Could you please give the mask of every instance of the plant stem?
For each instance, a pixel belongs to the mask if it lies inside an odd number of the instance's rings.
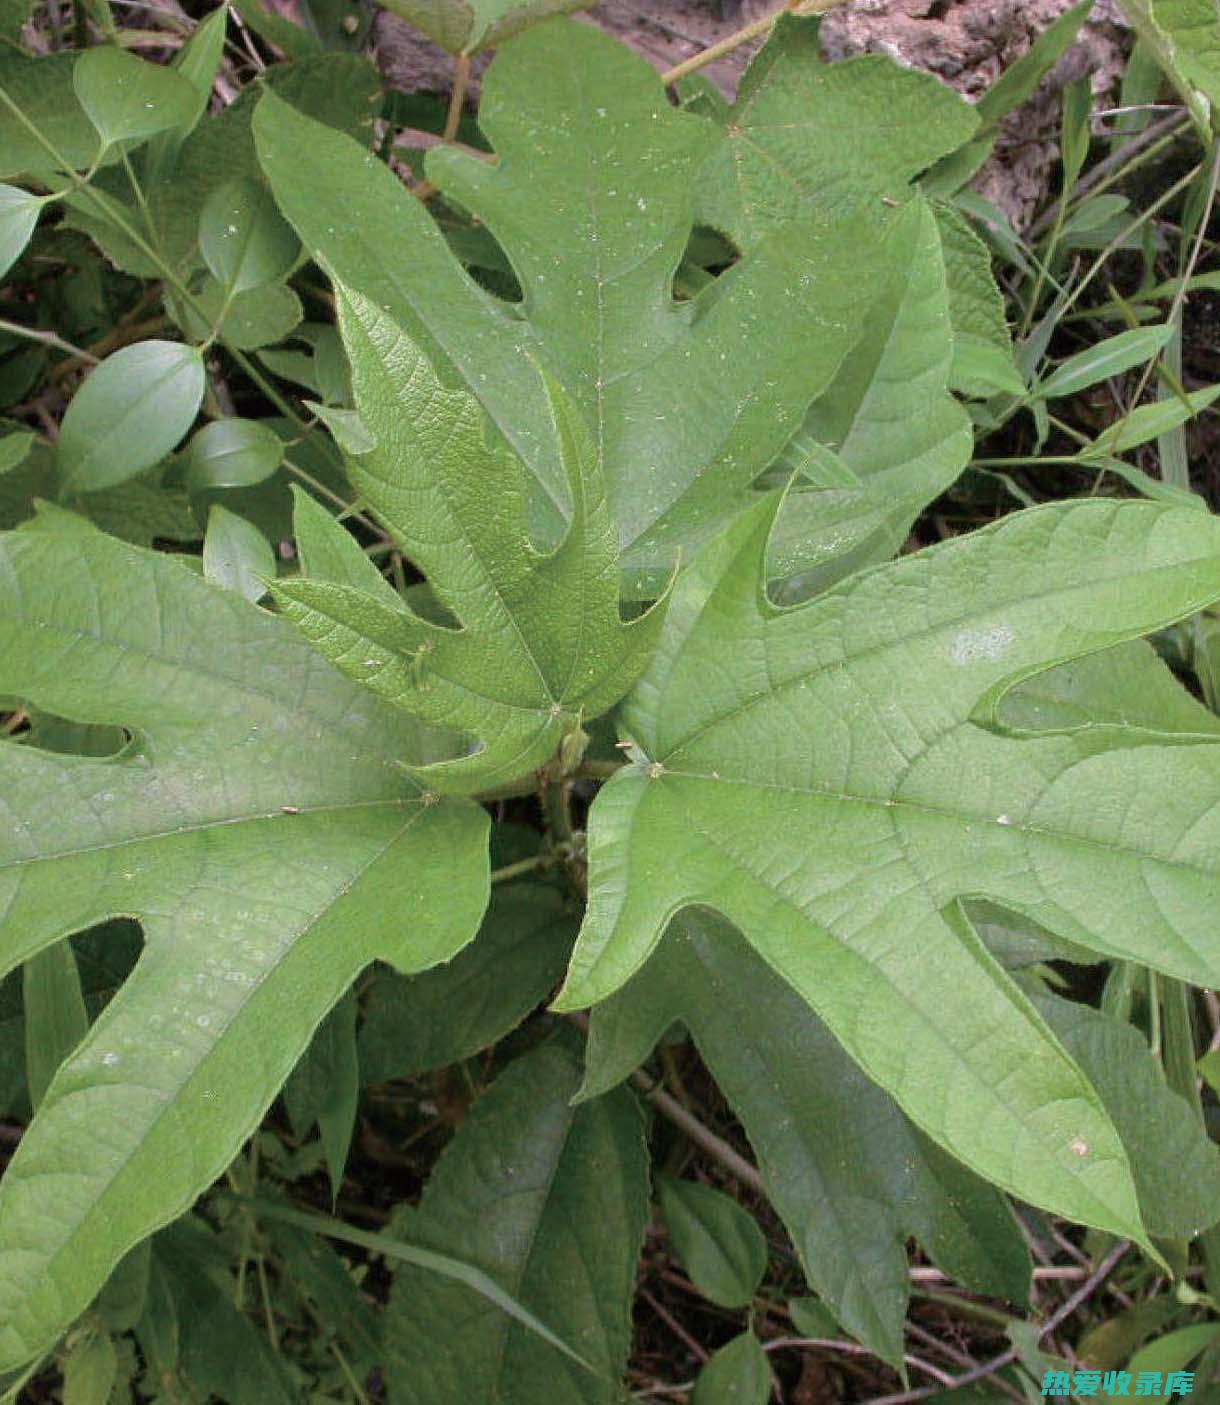
[[[442,137],[443,142],[448,143],[454,140],[459,129],[462,113],[469,82],[471,59],[467,53],[460,53],[456,56],[454,79]]]
[[[565,778],[546,781],[542,789],[541,796],[545,822],[553,843],[557,846],[571,846],[575,836],[571,815],[569,783]]]
[[[541,853],[491,871],[490,881],[493,885],[509,881],[525,874],[551,866],[554,861],[553,855]]]
[[[159,269],[162,277],[206,326],[208,320],[206,312],[175,271],[154,245],[149,243],[127,219],[99,199],[88,183],[75,174],[71,179],[84,196],[100,209],[100,213],[131,240]],[[303,430],[305,421],[241,350],[224,341],[226,350],[240,368],[279,411]],[[37,127],[32,124],[4,88],[0,86],[0,101],[33,136],[63,172],[72,173],[72,167]]]
[[[764,1198],[768,1195],[759,1171],[729,1144],[704,1124],[656,1081],[639,1068],[630,1075],[630,1082],[652,1106],[687,1135],[692,1142],[716,1161],[742,1184]],[[578,1012],[568,1015],[570,1021],[587,1034],[590,1025],[587,1016]]]
[[[0,332],[5,332],[29,340],[41,343],[57,350],[62,351],[83,363],[98,364],[99,358],[63,339],[53,332],[29,327],[0,318]]]
[[[1174,140],[1191,122],[1176,108],[1174,114],[1151,125],[1142,132],[1134,136],[1119,149],[1099,162],[1078,180],[1071,196],[1077,199],[1091,190],[1098,193],[1125,172],[1123,168],[1145,148],[1152,148],[1144,152],[1141,161],[1147,159]],[[1057,201],[1036,220],[1026,233],[1026,239],[1031,242],[1047,231],[1056,220],[1061,201]]]

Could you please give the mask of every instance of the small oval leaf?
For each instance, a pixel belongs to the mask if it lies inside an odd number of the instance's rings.
[[[273,549],[261,531],[253,523],[217,504],[211,507],[203,547],[203,566],[205,578],[213,583],[236,591],[251,602],[258,602],[267,592],[267,580],[275,576],[276,565]]]
[[[200,215],[199,242],[204,260],[215,278],[230,293],[239,293],[275,280],[289,271],[299,254],[300,245],[294,232],[279,213],[270,190],[249,178],[226,183],[209,196]]]
[[[726,1194],[696,1182],[665,1176],[658,1179],[659,1198],[675,1250],[696,1287],[715,1304],[728,1308],[742,1308],[750,1302],[765,1272],[767,1257],[766,1243],[754,1218]]]
[[[109,46],[86,49],[75,62],[72,81],[78,99],[106,148],[119,141],[140,140],[189,122],[197,104],[195,89],[179,72],[139,59],[127,51]]]
[[[691,1405],[766,1405],[771,1393],[771,1376],[766,1356],[758,1339],[752,1332],[746,1331],[715,1352],[702,1369],[696,1383]]]
[[[191,440],[186,478],[188,487],[195,492],[210,489],[252,486],[269,478],[282,463],[284,452],[283,442],[270,428],[261,422],[239,418],[228,418],[210,423],[198,431]]]
[[[64,417],[57,449],[66,490],[93,491],[125,481],[157,463],[179,443],[198,413],[204,390],[204,367],[198,349],[176,342],[149,340],[118,350],[94,370],[75,395]]]

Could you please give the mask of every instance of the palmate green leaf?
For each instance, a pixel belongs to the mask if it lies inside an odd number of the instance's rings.
[[[967,464],[974,439],[964,410],[950,394],[962,301],[947,273],[969,284],[968,303],[979,323],[987,289],[998,302],[985,249],[980,266],[969,228],[946,226],[932,207],[911,192],[910,180],[933,159],[972,132],[975,116],[962,100],[939,82],[876,57],[830,66],[818,60],[817,22],[784,15],[745,77],[735,105],[717,120],[719,140],[700,175],[698,218],[724,231],[746,252],[794,227],[805,212],[910,204],[898,216],[885,268],[876,274],[876,296],[862,316],[860,335],[835,377],[814,402],[778,463],[813,480],[813,491],[792,493],[776,533],[773,572],[789,579],[779,594],[785,601],[803,598],[850,571],[886,559],[899,548],[920,510],[949,486]],[[851,479],[828,482],[824,473],[809,473],[810,458],[824,460],[829,448]],[[853,132],[850,144],[838,135],[848,124]]]
[[[515,1061],[484,1094],[436,1164],[418,1209],[406,1220],[411,1243],[456,1257],[481,1270],[583,1357],[592,1370],[580,1365],[471,1290],[406,1264],[399,1265],[383,1325],[391,1405],[449,1405],[455,1401],[496,1401],[503,1405],[533,1405],[544,1399],[559,1405],[616,1405],[630,1341],[632,1292],[647,1216],[647,1159],[641,1110],[633,1095],[623,1088],[575,1108],[570,1101],[580,1081],[580,1059],[570,1040],[560,1038]]]
[[[88,1302],[126,1249],[175,1216],[222,1170],[263,1114],[322,1019],[362,967],[379,958],[409,972],[446,960],[474,934],[487,898],[486,815],[464,802],[427,803],[397,761],[421,746],[417,725],[335,674],[285,622],[204,581],[172,559],[122,545],[86,527],[59,526],[0,537],[0,692],[74,721],[129,727],[130,745],[108,760],[0,743],[0,953],[8,970],[67,934],[120,913],[142,923],[146,946],[134,972],[57,1075],[0,1184],[0,1370],[15,1366],[49,1346]]]
[[[734,106],[724,114],[720,137],[701,171],[696,208],[699,220],[725,232],[739,248],[748,249],[775,229],[811,210],[906,200],[914,177],[974,135],[979,120],[970,105],[936,77],[898,65],[884,56],[867,55],[831,65],[820,61],[817,20],[781,14],[769,40],[746,72]]]
[[[640,675],[655,645],[664,613],[663,602],[629,623],[620,619],[618,546],[598,467],[586,428],[557,386],[548,385],[553,424],[573,503],[572,526],[562,545],[547,557],[534,554],[527,537],[524,473],[512,455],[488,442],[484,415],[472,395],[444,390],[420,350],[377,307],[338,284],[339,320],[352,368],[356,405],[378,448],[348,461],[352,484],[427,578],[436,598],[462,625],[460,631],[438,625],[373,592],[341,583],[303,578],[279,583],[275,592],[287,615],[333,664],[366,687],[435,726],[470,734],[481,744],[473,754],[429,765],[417,773],[431,785],[450,790],[482,790],[508,783],[548,761],[579,722],[608,710]]]
[[[672,921],[659,948],[629,984],[592,1011],[584,1096],[614,1086],[644,1060],[666,1027],[679,1018],[689,1027],[704,1060],[746,1131],[774,1206],[784,1220],[808,1280],[848,1332],[884,1359],[900,1364],[909,1285],[906,1240],[913,1235],[942,1269],[973,1290],[1020,1302],[1028,1293],[1029,1259],[1017,1227],[999,1194],[946,1155],[913,1126],[892,1100],[853,1064],[826,1027],[727,922],[707,912],[688,911]]]
[[[719,909],[822,1018],[852,1056],[922,1128],[977,1172],[1033,1204],[1146,1241],[1126,1153],[1095,1092],[954,907],[962,897],[987,897],[1102,955],[1142,962],[1189,982],[1212,985],[1220,969],[1211,913],[1220,872],[1220,748],[1102,726],[1049,736],[1003,735],[994,710],[1007,687],[1050,666],[1139,635],[1198,609],[1220,595],[1220,526],[1205,514],[1158,505],[1096,503],[1029,510],[976,534],[852,578],[804,607],[778,612],[759,587],[773,505],[756,511],[706,551],[679,584],[655,660],[623,709],[623,724],[642,756],[601,791],[590,813],[590,904],[560,1006],[569,1008],[606,998],[642,966],[673,913],[694,902]]]
[[[480,123],[500,158],[494,165],[453,152],[432,152],[426,171],[447,196],[475,215],[504,249],[524,292],[520,307],[496,300],[464,273],[432,217],[381,163],[266,96],[254,119],[260,159],[281,207],[311,253],[387,313],[427,350],[447,384],[467,383],[550,498],[552,537],[567,506],[546,400],[529,357],[533,354],[574,399],[590,427],[629,577],[641,593],[659,593],[679,547],[690,546],[745,503],[744,489],[772,462],[851,348],[895,243],[890,210],[812,212],[773,234],[692,300],[675,301],[672,285],[692,227],[695,181],[717,131],[706,119],[670,107],[657,74],[632,53],[589,25],[554,19],[518,37],[497,55],[484,81]]]
[[[874,55],[830,65],[818,61],[817,20],[782,14],[769,40],[750,67],[733,107],[719,115],[720,140],[701,172],[697,204],[698,219],[726,232],[743,251],[808,209],[903,201],[911,197],[911,181],[936,160],[965,143],[977,127],[977,113],[941,82]],[[988,252],[955,209],[938,204],[936,214],[941,249],[931,256],[942,266],[940,278],[948,284],[954,348],[953,384],[969,393],[993,393],[996,381],[1011,386],[1015,375],[1000,295],[992,277]],[[836,402],[836,387],[824,399]]]

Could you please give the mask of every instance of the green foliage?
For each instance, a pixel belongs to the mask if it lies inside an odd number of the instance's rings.
[[[587,0],[394,0],[387,7],[419,29],[435,42],[453,53],[472,54],[498,45],[532,24],[551,15],[566,13],[582,8]]]
[[[175,342],[147,340],[114,353],[86,381],[65,414],[57,448],[64,489],[88,492],[116,485],[156,464],[180,441],[194,421],[203,398],[205,381],[202,359],[194,348]]]
[[[689,911],[672,921],[661,947],[632,983],[593,1010],[585,1092],[596,1093],[612,1086],[645,1057],[662,1032],[678,1017],[689,1026],[704,1060],[742,1123],[758,1157],[768,1194],[785,1223],[809,1280],[847,1330],[883,1357],[896,1361],[901,1356],[901,1327],[909,1295],[905,1241],[915,1235],[936,1263],[976,1290],[1019,1302],[1026,1294],[1028,1255],[1000,1196],[923,1137],[886,1094],[858,1070],[823,1023],[723,919]]]
[[[791,1380],[774,1319],[906,1371],[908,1306],[929,1280],[1008,1333],[1001,1392],[1035,1395],[1059,1326],[1030,1270],[1068,1244],[1077,1278],[1123,1263],[1124,1314],[1081,1344],[1080,1361],[1215,1374],[1220,1166],[1210,1128],[1216,1072],[1196,988],[1220,987],[1220,731],[1213,613],[1220,598],[1220,528],[1189,476],[1187,429],[1220,392],[1183,370],[1183,298],[1213,287],[1204,185],[1146,237],[1131,194],[1094,189],[1087,85],[1066,94],[1060,204],[1023,235],[966,186],[1012,113],[1067,51],[1090,6],[1071,6],[976,105],[879,55],[825,64],[816,18],[781,15],[729,104],[698,79],[671,95],[654,69],[557,0],[395,0],[393,7],[457,57],[454,105],[383,93],[347,0],[309,0],[296,18],[241,0],[238,46],[220,9],[146,59],[101,0],[30,52],[22,3],[0,25],[0,746],[0,1114],[23,1127],[0,1184],[0,1372],[14,1397],[40,1368],[58,1371],[63,1401],[348,1402],[609,1405],[652,1389],[631,1360],[633,1313],[677,1320],[636,1283],[640,1261],[696,1304],[686,1389],[696,1405],[765,1400]],[[1215,15],[1185,2],[1129,0],[1143,37],[1138,92],[1155,58],[1201,118],[1215,98]],[[397,131],[420,126],[444,137],[399,180]],[[476,119],[459,111],[471,54],[493,47]],[[1093,287],[1118,247],[1139,267]]]
[[[584,1355],[582,1366],[457,1284],[438,1285],[434,1278],[405,1267],[398,1269],[384,1327],[392,1399],[412,1405],[440,1405],[456,1399],[498,1400],[517,1405],[546,1396],[564,1402],[613,1405],[629,1345],[631,1289],[646,1216],[646,1161],[641,1110],[630,1093],[621,1089],[574,1109],[570,1101],[580,1081],[580,1064],[569,1040],[548,1044],[515,1062],[483,1097],[441,1158],[420,1206],[406,1218],[411,1239],[426,1247],[445,1248],[484,1270]]]
[[[767,1253],[765,1241],[755,1221],[730,1197],[707,1186],[663,1175],[657,1182],[666,1223],[678,1255],[696,1287],[711,1300],[727,1308],[743,1307],[750,1303],[761,1282],[766,1266]]]
[[[747,1331],[720,1348],[709,1360],[700,1372],[692,1399],[693,1405],[764,1405],[771,1393],[771,1374],[761,1345],[753,1332]]]
[[[0,905],[5,913],[9,963],[33,956],[66,933],[119,911],[141,918],[147,946],[139,967],[56,1078],[0,1189],[0,1344],[4,1360],[15,1364],[48,1347],[74,1313],[83,1309],[122,1253],[182,1210],[227,1163],[256,1124],[324,1016],[361,967],[376,956],[413,971],[445,959],[472,937],[485,901],[485,817],[469,804],[428,804],[394,759],[410,748],[417,728],[332,672],[311,666],[309,649],[277,618],[200,581],[171,559],[133,550],[88,529],[49,527],[4,540],[0,570],[12,608],[3,616],[0,688],[48,711],[95,723],[122,721],[134,734],[122,756],[105,762],[10,744],[0,749],[5,805],[24,820],[0,842]],[[113,1108],[107,1144],[81,1156],[81,1106]],[[431,888],[433,916],[408,934],[388,917],[396,902],[426,903]],[[73,578],[51,593],[36,586],[67,546],[74,556]],[[279,869],[294,873],[291,911],[267,897],[267,884]]]
[[[645,666],[664,615],[663,604],[630,622],[620,620],[617,543],[598,463],[585,426],[557,387],[550,387],[553,429],[572,500],[572,523],[564,544],[546,557],[533,556],[525,531],[525,501],[519,464],[488,442],[476,399],[443,389],[420,352],[390,320],[365,299],[338,285],[340,324],[352,365],[356,405],[377,448],[349,461],[350,479],[431,585],[435,597],[464,627],[458,632],[343,583],[303,579],[277,587],[286,615],[343,672],[432,724],[468,732],[481,743],[478,752],[425,767],[429,785],[462,791],[493,788],[545,763],[584,717],[597,717],[621,697]]]

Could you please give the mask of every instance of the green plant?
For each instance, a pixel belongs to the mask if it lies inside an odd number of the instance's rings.
[[[1140,1248],[1144,1274],[1187,1270],[1193,1240],[1220,1216],[1220,1174],[1194,1078],[1193,988],[1219,985],[1220,724],[1144,639],[1183,622],[1209,704],[1210,606],[1220,598],[1220,527],[1187,483],[1158,483],[1122,455],[1181,429],[1216,387],[1140,406],[1052,462],[1115,472],[1154,499],[1047,503],[894,560],[921,512],[963,474],[975,440],[1030,412],[1042,446],[1055,402],[1160,357],[1176,320],[1121,331],[1041,367],[1068,297],[1056,263],[1089,137],[1067,107],[1064,205],[1026,288],[1029,335],[1016,352],[963,185],[992,146],[999,121],[1068,44],[1088,6],[1075,6],[980,112],[934,81],[876,57],[823,65],[815,18],[781,18],[731,107],[696,80],[672,104],[654,71],[590,26],[552,17],[506,42],[485,78],[476,149],[441,144],[425,168],[440,216],[371,151],[372,73],[337,43],[272,68],[218,117],[203,116],[224,33],[219,11],[161,68],[104,43],[74,58],[0,54],[1,257],[81,259],[105,308],[70,309],[59,330],[0,323],[21,348],[0,365],[20,396],[97,364],[70,400],[54,448],[14,420],[0,439],[0,686],[0,952],[21,978],[30,1123],[0,1185],[0,1368],[18,1375],[58,1345],[74,1397],[104,1398],[120,1378],[159,1396],[292,1399],[302,1383],[238,1310],[252,1264],[265,1321],[324,1323],[340,1399],[382,1366],[391,1401],[619,1399],[651,1175],[640,1089],[776,1210],[817,1303],[790,1310],[903,1368],[909,1237],[961,1285],[1020,1304],[1031,1265],[1022,1227],[1047,1213]],[[525,1023],[513,1058],[440,1155],[421,1202],[372,1235],[292,1206],[284,1187],[324,1166],[339,1197],[362,1084],[470,1060]],[[771,1378],[753,1310],[768,1256],[755,1221],[730,1199],[670,1177],[661,1202],[689,1278],[735,1322],[693,1398],[767,1398]],[[758,1170],[638,1071],[686,1029],[757,1154]],[[318,1232],[396,1265],[380,1316]],[[1110,967],[1100,1011],[1068,989],[1054,962]],[[297,1158],[259,1127],[282,1088]],[[1040,1335],[1011,1350],[1037,1376]],[[304,321],[302,296],[336,316]]]

